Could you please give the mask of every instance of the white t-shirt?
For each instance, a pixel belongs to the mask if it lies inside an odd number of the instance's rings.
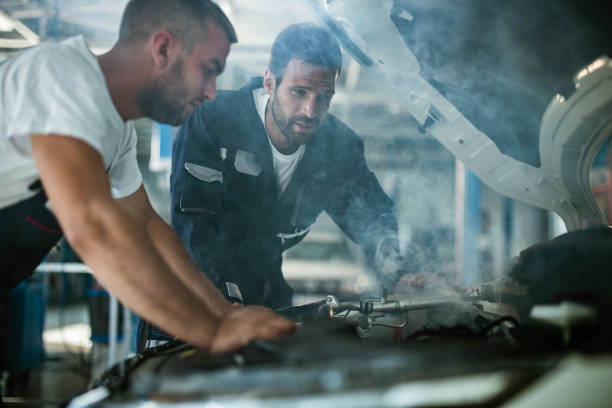
[[[82,37],[74,37],[60,43],[46,43],[21,52],[0,65],[0,209],[32,197],[37,193],[27,188],[40,177],[31,152],[30,133],[65,135],[84,141],[100,153],[109,176],[113,197],[120,198],[133,193],[143,182],[136,162],[136,136],[132,122],[125,123],[116,110],[106,86],[106,82],[96,57],[91,53]]]
[[[305,151],[305,145],[300,145],[296,152],[289,155],[284,154],[278,151],[272,143],[268,133],[268,140],[270,144],[273,157],[274,169],[277,178],[279,197],[283,193],[290,181],[292,176],[300,161]],[[257,111],[265,127],[265,110],[269,97],[264,88],[258,88],[253,90],[253,97]]]

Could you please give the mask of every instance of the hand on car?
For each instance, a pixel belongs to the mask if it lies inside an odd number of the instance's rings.
[[[249,341],[257,339],[262,340],[274,340],[284,334],[292,332],[296,329],[296,324],[292,321],[275,313],[270,309],[260,306],[246,306],[244,307],[232,307],[221,321],[218,328],[210,348],[210,352],[214,354],[235,351],[247,345]]]

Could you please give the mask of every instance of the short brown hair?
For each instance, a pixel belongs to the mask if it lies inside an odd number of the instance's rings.
[[[322,67],[330,71],[340,72],[342,64],[342,56],[340,48],[336,40],[331,33],[322,28],[310,23],[291,24],[278,34],[273,44],[269,64],[269,69],[274,75],[278,85],[282,80],[285,70],[290,61],[295,58],[301,60],[306,63]]]
[[[221,27],[227,35],[230,43],[236,43],[237,39],[234,28],[225,14],[218,5],[209,0],[130,0],[127,4],[122,17],[119,35],[119,43],[132,44],[146,40],[157,30],[162,29],[167,31],[174,36],[181,45],[190,50],[197,41],[193,32],[195,28],[203,27],[209,19]]]

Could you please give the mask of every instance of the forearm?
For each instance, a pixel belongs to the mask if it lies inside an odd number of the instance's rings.
[[[218,318],[209,305],[200,298],[193,289],[175,274],[151,241],[142,221],[150,214],[148,199],[142,186],[128,197],[115,201],[111,197],[108,177],[100,154],[86,143],[67,136],[50,134],[45,135],[31,134],[32,150],[47,197],[67,239],[79,255],[92,269],[94,274],[107,289],[129,308],[160,328],[194,345],[216,352],[235,350],[254,338],[271,339],[294,328],[291,322],[265,309],[234,308],[223,321]]]
[[[196,265],[173,229],[155,214],[150,217],[146,225],[147,234],[151,237],[153,244],[173,272],[184,284],[189,286],[200,299],[208,304],[210,308],[217,317],[222,317],[231,305],[206,276]]]
[[[365,250],[366,255],[368,255],[369,261],[376,274],[378,279],[382,286],[390,289],[394,287],[403,274],[408,272],[404,258],[400,255],[399,246],[399,242],[396,234],[388,234],[390,235],[381,236],[371,250]]]
[[[80,225],[76,233],[74,228],[65,228],[68,240],[80,256],[92,269],[97,279],[126,306],[155,325],[188,342],[203,348],[209,348],[218,326],[219,321],[206,303],[202,302],[187,285],[170,272],[168,266],[152,245],[147,236],[138,226],[130,216],[110,201],[88,211],[72,215],[70,219],[59,220],[68,225]]]
[[[370,267],[375,273],[380,283],[385,287],[390,288],[394,286],[405,266],[404,259],[400,256],[397,223],[390,208],[378,208],[378,212],[373,210],[377,208],[374,203],[370,206],[358,204],[354,207],[370,209],[367,211],[362,211],[358,217],[356,211],[340,212],[331,212],[332,217],[344,232],[363,249]]]

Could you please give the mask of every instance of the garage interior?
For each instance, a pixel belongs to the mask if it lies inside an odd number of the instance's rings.
[[[239,357],[247,359],[246,369],[232,357],[215,359],[197,351],[189,364],[164,359],[170,368],[156,380],[156,365],[164,355],[162,350],[134,372],[129,391],[112,391],[113,374],[105,371],[136,356],[134,316],[111,299],[64,240],[48,256],[36,274],[12,293],[9,330],[17,340],[9,347],[10,370],[2,374],[1,391],[6,407],[59,407],[102,383],[118,396],[108,404],[71,406],[172,406],[163,395],[182,395],[184,406],[411,406],[538,406],[539,402],[557,406],[572,406],[567,393],[585,398],[583,406],[604,406],[612,397],[603,385],[612,373],[611,298],[599,306],[597,345],[549,340],[556,353],[554,363],[536,347],[532,360],[522,355],[516,359],[539,367],[523,377],[468,374],[462,385],[479,397],[447,400],[424,397],[427,387],[453,387],[428,371],[421,377],[401,374],[406,367],[376,368],[389,355],[417,371],[423,368],[388,340],[362,367],[347,366],[341,356],[371,352],[332,336],[340,335],[323,323],[316,329],[306,325],[299,339],[288,339],[280,345],[281,351],[301,361],[322,333],[334,332],[328,343],[322,342],[317,347],[329,360],[328,365],[313,371],[301,366],[282,373],[298,378],[300,373],[322,381],[323,386],[292,389],[291,381],[283,382],[278,371],[268,368],[256,345]],[[416,0],[383,0],[377,6],[390,9],[389,26],[400,34],[395,39],[418,60],[418,73],[496,146],[502,154],[537,169],[541,166],[540,136],[543,115],[554,97],[565,92],[580,71],[601,57],[612,57],[612,23],[609,3],[592,0],[536,3],[530,1],[492,2],[486,0],[425,2]],[[330,112],[350,126],[364,141],[368,165],[394,203],[400,234],[400,248],[419,270],[429,271],[455,284],[473,288],[505,277],[523,251],[568,232],[563,219],[554,212],[506,197],[494,186],[486,184],[433,135],[427,122],[423,125],[392,88],[371,67],[365,66],[343,42],[343,65]],[[0,0],[0,64],[25,48],[82,34],[95,55],[107,51],[115,41],[126,0]],[[376,292],[376,284],[360,250],[323,213],[304,242],[284,254],[284,272],[295,291],[294,306],[322,301],[340,314],[327,295],[364,296]],[[217,89],[238,89],[252,77],[264,74],[274,36],[289,24],[306,21],[325,24],[312,4],[346,5],[350,0],[277,0],[257,1],[217,0],[236,28],[239,42],[232,47],[224,73],[218,78]],[[172,140],[178,129],[146,119],[136,121],[139,166],[152,204],[165,221],[170,221],[170,173]],[[589,188],[607,221],[612,218],[612,145],[605,139],[590,163]],[[442,377],[462,374],[461,368],[490,355],[473,344],[456,343],[443,339],[452,351],[445,355],[422,349],[408,348],[426,363],[443,365],[449,369]],[[351,367],[346,369],[362,376],[342,399],[334,399],[343,389],[336,367]],[[561,366],[575,384],[564,395],[547,375]],[[252,391],[263,376],[288,391],[274,395]],[[351,20],[357,11],[345,15],[355,27],[369,27],[377,34],[376,17],[363,12],[359,23]],[[368,378],[386,391],[386,400],[366,393]],[[220,367],[241,367],[242,379],[217,371]],[[608,103],[602,121],[612,118],[612,104]],[[183,395],[177,391],[181,382],[192,385]],[[204,390],[189,404],[189,395]],[[500,382],[506,391],[493,391]],[[377,1],[359,0],[360,5]]]

